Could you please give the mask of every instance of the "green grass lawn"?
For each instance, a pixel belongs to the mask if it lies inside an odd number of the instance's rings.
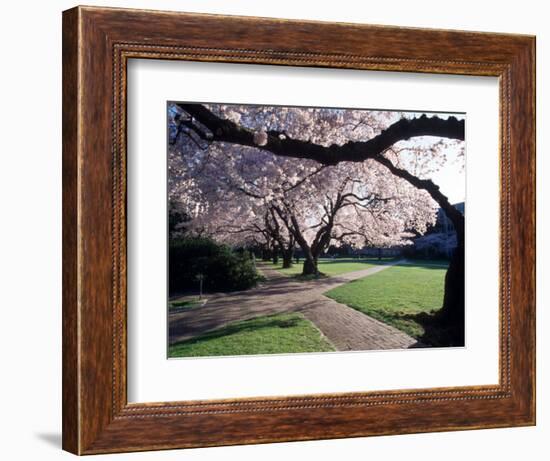
[[[414,314],[429,313],[442,307],[446,267],[442,265],[424,264],[416,260],[413,264],[406,264],[394,266],[375,274],[340,286],[324,293],[329,297],[397,328],[416,338],[420,338],[425,333],[422,325],[414,319]]]
[[[205,304],[205,300],[200,300],[197,296],[192,298],[183,298],[175,300],[169,302],[168,305],[170,311],[176,311],[195,308],[200,307]]]
[[[328,276],[337,275],[360,270],[367,269],[388,260],[387,259],[380,261],[373,259],[358,259],[346,258],[324,259],[325,258],[319,260],[318,267],[320,272]],[[293,264],[292,268],[283,269],[281,263],[273,267],[285,275],[294,276],[302,274],[303,264],[303,258],[299,264]]]
[[[236,322],[218,330],[206,334],[200,337],[174,344],[169,347],[169,357],[231,356],[238,355],[272,354],[335,351],[334,346],[307,320],[300,313],[287,313],[260,317],[244,321]]]

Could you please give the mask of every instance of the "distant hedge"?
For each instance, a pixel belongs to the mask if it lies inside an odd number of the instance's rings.
[[[170,295],[191,290],[195,291],[199,288],[198,275],[204,274],[203,287],[204,291],[219,292],[243,290],[250,288],[256,284],[259,278],[248,252],[235,252],[225,245],[220,245],[209,238],[195,237],[172,240],[169,247],[169,287]]]

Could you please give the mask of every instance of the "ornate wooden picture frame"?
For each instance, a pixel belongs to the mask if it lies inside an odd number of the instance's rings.
[[[531,425],[535,424],[535,38],[528,36],[298,21],[87,7],[79,7],[63,12],[63,449],[78,454],[86,454],[301,440]],[[145,404],[127,403],[126,258],[126,146],[127,62],[132,58],[264,64],[499,77],[500,94],[500,280],[499,385],[235,399],[167,402]]]

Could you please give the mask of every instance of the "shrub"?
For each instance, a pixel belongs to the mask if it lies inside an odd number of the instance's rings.
[[[208,291],[214,291],[218,292],[242,290],[250,288],[256,284],[259,278],[249,254],[245,251],[237,253],[232,251],[228,246],[218,244],[211,239],[202,237],[176,239],[170,242],[169,253],[169,290],[171,295],[177,293],[188,291],[197,291],[199,286],[198,275],[203,274],[203,290]]]

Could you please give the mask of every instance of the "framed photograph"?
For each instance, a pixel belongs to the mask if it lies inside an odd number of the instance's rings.
[[[535,38],[528,36],[88,7],[76,7],[63,13],[63,449],[78,454],[85,454],[532,425],[535,420]]]

